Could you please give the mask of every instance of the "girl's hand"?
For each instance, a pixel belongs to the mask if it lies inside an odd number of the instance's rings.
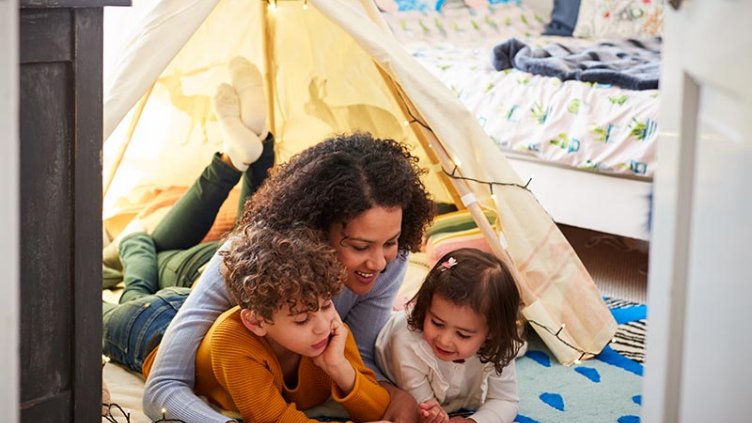
[[[347,329],[342,322],[338,314],[335,313],[335,318],[332,322],[330,337],[328,344],[322,353],[318,356],[313,358],[313,363],[329,375],[345,395],[349,394],[354,386],[356,377],[354,368],[345,357],[344,352],[348,333]]]
[[[436,400],[429,400],[419,404],[419,412],[423,423],[448,423],[449,419],[448,415]]]

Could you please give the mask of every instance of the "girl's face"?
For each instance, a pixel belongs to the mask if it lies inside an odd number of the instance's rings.
[[[431,347],[435,356],[444,361],[454,361],[463,360],[475,355],[488,337],[488,329],[486,318],[468,306],[460,306],[440,295],[434,293],[423,323],[423,338]]]
[[[402,209],[398,207],[392,208],[374,207],[362,213],[345,224],[337,223],[333,225],[329,232],[329,242],[336,251],[340,261],[347,269],[348,276],[345,286],[358,295],[364,295],[371,291],[380,273],[385,269],[386,265],[397,257],[398,251],[398,239],[401,233],[402,215]]]

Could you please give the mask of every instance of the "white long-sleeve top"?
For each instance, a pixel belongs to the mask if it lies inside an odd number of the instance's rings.
[[[478,409],[470,418],[479,423],[513,422],[517,414],[519,401],[514,360],[498,374],[490,363],[481,363],[477,355],[467,359],[462,363],[448,362],[436,358],[427,342],[423,338],[420,332],[408,330],[406,312],[399,312],[391,317],[380,333],[376,343],[376,359],[384,374],[399,387],[411,393],[419,403],[436,398],[445,411],[449,413],[462,409]]]

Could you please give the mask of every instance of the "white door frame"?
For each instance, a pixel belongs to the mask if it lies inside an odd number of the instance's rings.
[[[749,421],[749,381],[752,377],[752,368],[743,359],[752,355],[752,339],[749,335],[747,302],[752,292],[748,269],[752,259],[748,244],[752,231],[748,222],[752,206],[752,190],[748,182],[752,174],[752,143],[749,135],[752,131],[752,89],[747,82],[752,65],[752,28],[748,24],[752,3],[748,1],[724,0],[715,2],[685,1],[677,12],[667,8],[664,18],[661,81],[661,133],[658,140],[659,169],[655,178],[653,230],[651,236],[648,290],[648,332],[641,422],[686,423],[716,421]]]
[[[0,301],[0,365],[0,422],[18,422],[19,386],[19,333],[20,329],[19,306],[20,297],[19,286],[19,272],[20,250],[19,229],[20,225],[18,212],[19,206],[19,92],[18,19],[19,15],[18,0],[0,0],[0,51],[4,52],[0,57],[0,147],[3,152],[0,156],[0,197],[3,205],[0,209],[0,231],[4,234],[0,239],[0,267],[3,273]]]

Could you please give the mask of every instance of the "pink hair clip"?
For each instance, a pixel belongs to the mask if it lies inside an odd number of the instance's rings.
[[[442,272],[449,269],[453,267],[457,264],[457,260],[453,257],[449,257],[445,262],[441,263],[440,267]]]

